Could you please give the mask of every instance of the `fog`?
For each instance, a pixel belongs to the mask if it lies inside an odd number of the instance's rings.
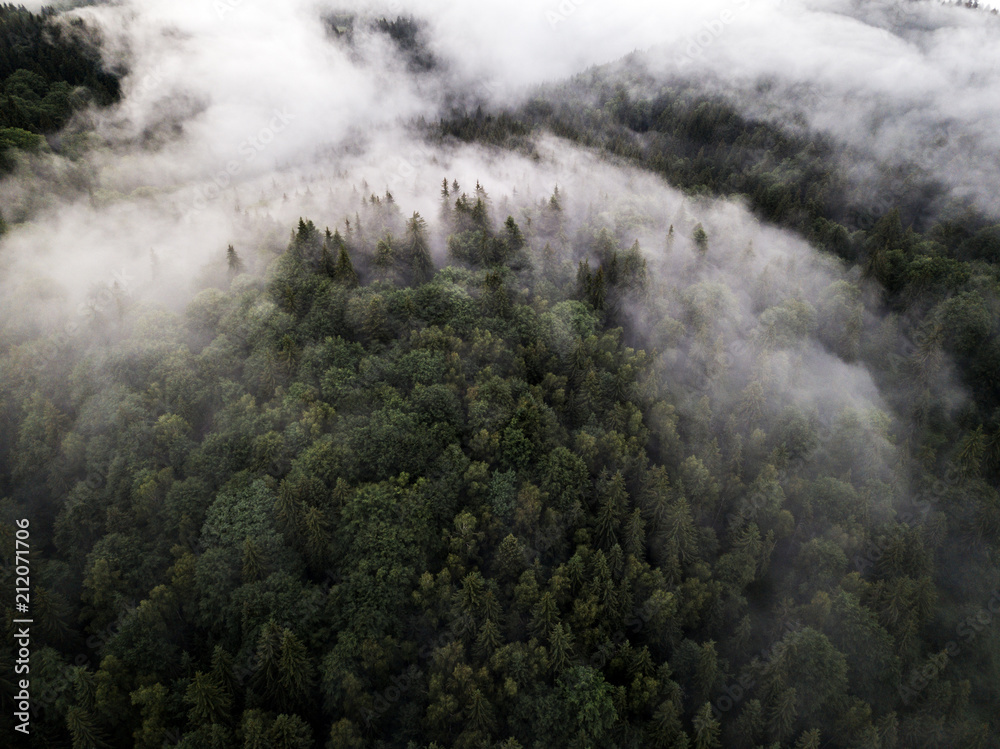
[[[1000,205],[994,187],[1000,171],[1000,137],[995,126],[1000,110],[1000,17],[984,9],[965,8],[930,0],[860,2],[852,0],[758,3],[733,1],[724,11],[710,11],[698,31],[679,47],[667,44],[653,50],[644,61],[657,76],[678,76],[707,82],[708,86],[737,100],[748,115],[768,118],[787,126],[798,114],[809,129],[829,134],[852,150],[844,158],[860,184],[870,176],[862,164],[873,159],[917,168],[913,177],[943,181],[947,188],[936,210],[945,210],[949,202],[970,202],[993,218],[1000,217]],[[869,180],[868,202],[885,205],[891,200],[882,193],[905,188]]]
[[[273,190],[279,171],[299,167],[312,173],[343,173],[338,153],[360,151],[371,172],[369,182],[381,193],[397,175],[411,175],[410,153],[423,150],[406,127],[417,116],[434,120],[447,96],[457,93],[485,103],[515,101],[526,85],[567,75],[586,65],[602,63],[660,39],[665,28],[673,29],[676,12],[637,2],[623,10],[609,3],[553,4],[550,9],[526,3],[468,7],[428,1],[403,7],[349,3],[335,6],[312,2],[148,0],[84,6],[68,13],[100,31],[107,65],[126,65],[123,102],[111,110],[88,113],[76,127],[93,127],[99,146],[72,165],[57,157],[37,159],[0,188],[6,218],[23,224],[9,238],[4,260],[78,289],[95,282],[108,282],[112,269],[144,263],[150,249],[194,268],[226,241],[236,201],[255,202],[263,189],[270,199],[294,190]],[[373,33],[360,21],[351,45],[335,41],[321,18],[337,12],[362,13],[369,19],[406,11],[427,22],[422,33],[440,65],[432,75],[411,75],[402,56],[385,35]],[[285,221],[296,216],[294,204],[283,211]]]
[[[798,238],[760,224],[742,204],[724,201],[692,203],[660,180],[541,135],[536,158],[466,145],[425,143],[414,121],[434,121],[454,99],[487,106],[514,106],[539,85],[647,48],[649,68],[662,76],[705,77],[706,85],[738,95],[767,77],[773,94],[744,100],[747,110],[776,118],[801,109],[810,124],[882,159],[917,159],[930,170],[945,164],[955,193],[974,197],[986,210],[998,209],[988,184],[996,175],[995,154],[999,47],[987,42],[999,22],[989,14],[922,3],[779,2],[645,3],[586,2],[463,4],[433,0],[405,4],[171,0],[81,6],[68,14],[100,30],[106,62],[127,66],[123,102],[109,110],[85,112],[68,130],[94,128],[93,148],[73,163],[52,153],[28,160],[0,186],[5,216],[16,223],[0,248],[5,329],[69,326],[96,287],[115,287],[133,298],[179,310],[222,265],[227,244],[237,245],[254,273],[262,273],[300,216],[334,227],[355,213],[364,193],[392,191],[405,216],[416,209],[434,223],[440,179],[458,180],[467,192],[478,181],[517,218],[560,187],[565,197],[571,229],[607,225],[625,247],[638,239],[651,265],[657,302],[667,314],[681,316],[711,298],[710,323],[663,350],[664,366],[686,386],[696,382],[713,349],[725,351],[726,374],[708,382],[723,403],[736,404],[749,384],[761,384],[775,413],[790,403],[812,410],[828,423],[846,408],[885,408],[890,401],[862,363],[838,358],[811,322],[800,340],[763,351],[755,342],[769,325],[765,310],[798,300],[821,311],[847,270]],[[412,12],[436,65],[429,71],[416,71],[393,42],[363,20]],[[871,295],[862,313],[867,330],[887,330],[885,354],[907,348]],[[712,245],[707,262],[698,262],[690,236],[702,222]],[[349,42],[323,18],[358,13]],[[943,371],[934,394],[949,405],[961,398]],[[811,94],[786,101],[783,92],[809,81]],[[663,239],[674,224],[678,243],[668,255]],[[981,63],[969,68],[966,52],[974,45]],[[943,143],[938,125],[949,123]]]

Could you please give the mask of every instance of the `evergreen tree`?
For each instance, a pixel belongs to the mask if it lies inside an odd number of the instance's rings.
[[[229,245],[227,249],[227,265],[230,277],[231,278],[242,273],[244,269],[244,265],[242,260],[233,246],[234,245]]]
[[[410,271],[410,281],[412,285],[420,285],[430,280],[433,275],[433,264],[431,260],[430,253],[426,238],[427,226],[420,214],[415,212],[407,223],[406,232],[407,252]]]
[[[708,236],[700,222],[696,226],[693,233],[694,242],[699,255],[703,255],[707,254],[708,248]]]

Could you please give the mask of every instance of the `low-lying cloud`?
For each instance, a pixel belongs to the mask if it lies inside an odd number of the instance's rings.
[[[889,402],[864,364],[838,356],[808,319],[800,342],[760,351],[756,342],[785,302],[792,316],[831,308],[831,296],[848,271],[792,235],[762,225],[738,202],[691,202],[652,175],[615,165],[545,135],[537,140],[535,157],[464,145],[429,145],[414,121],[434,121],[456,95],[488,105],[514,104],[530,94],[530,87],[650,47],[649,68],[664,76],[711,77],[712,85],[739,94],[766,78],[776,82],[770,95],[744,99],[747,110],[775,118],[790,108],[804,110],[810,124],[882,159],[917,159],[928,169],[944,168],[957,195],[970,195],[986,209],[998,208],[986,187],[995,171],[997,136],[990,126],[998,110],[996,18],[924,2],[906,3],[902,19],[889,3],[726,1],[697,4],[580,2],[467,5],[431,0],[409,4],[436,68],[416,71],[396,44],[366,21],[403,12],[391,4],[146,0],[81,7],[71,14],[100,29],[108,62],[128,65],[123,101],[113,109],[83,115],[96,134],[97,147],[74,163],[52,154],[34,158],[0,186],[7,216],[21,221],[0,245],[5,328],[42,324],[67,327],[96,285],[113,288],[180,309],[231,243],[241,248],[256,273],[301,215],[333,227],[354,214],[364,194],[391,191],[406,215],[417,209],[434,224],[440,179],[458,180],[466,192],[478,181],[516,218],[560,186],[574,227],[608,225],[625,247],[637,239],[650,261],[663,313],[682,317],[707,299],[723,299],[704,329],[663,352],[678,378],[694,380],[715,348],[729,357],[728,374],[714,384],[735,407],[747,387],[761,387],[775,410],[791,403],[830,419],[847,408],[882,408]],[[700,222],[711,238],[708,260],[700,263],[690,236]],[[349,43],[329,18],[359,15]],[[813,94],[783,103],[781,93],[804,81]],[[871,330],[885,324],[871,300],[861,319]],[[671,224],[678,235],[671,253],[664,240]],[[942,376],[938,394],[950,398],[950,378]],[[889,335],[888,350],[905,348],[901,337]],[[969,48],[981,51],[976,67],[966,63]],[[936,126],[950,122],[944,143]]]

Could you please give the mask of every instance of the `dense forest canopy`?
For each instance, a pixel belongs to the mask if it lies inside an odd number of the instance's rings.
[[[0,174],[12,167],[10,149],[36,150],[45,143],[41,135],[53,133],[65,125],[73,111],[91,102],[106,106],[119,98],[119,78],[103,69],[99,54],[93,47],[83,26],[78,23],[62,24],[50,9],[36,15],[19,6],[4,3],[0,8]]]
[[[540,128],[629,160],[661,174],[692,195],[742,195],[762,219],[794,229],[816,245],[858,267],[884,288],[888,304],[922,334],[938,336],[960,365],[979,408],[977,425],[995,434],[1000,431],[1000,309],[999,302],[1000,223],[967,204],[941,203],[945,189],[914,166],[906,183],[893,179],[892,165],[883,165],[884,188],[874,203],[867,202],[840,165],[840,148],[824,135],[788,133],[770,122],[744,118],[731,102],[699,95],[690,84],[666,88],[653,98],[631,97],[623,84],[613,82],[618,65],[607,71],[594,71],[555,90],[547,90],[518,112],[458,112],[440,123],[440,133],[467,141],[531,150],[529,134]]]
[[[648,77],[629,60],[535,89],[520,106],[451,107],[476,95],[446,96],[442,117],[418,120],[404,165],[375,188],[360,175],[372,168],[361,139],[337,151],[332,168],[312,152],[306,169],[275,170],[206,204],[206,210],[178,209],[167,186],[126,191],[83,157],[62,207],[22,211],[0,246],[0,576],[6,622],[14,620],[16,520],[30,518],[32,575],[31,736],[14,734],[15,650],[0,651],[0,730],[26,747],[904,749],[1000,746],[1000,220],[906,160],[873,162],[864,184],[846,167],[866,155],[830,135],[745,110],[738,101],[689,81]],[[25,272],[24,249],[52,224],[63,233],[61,211],[117,226],[122,214],[169,218],[163,232],[184,238],[220,224],[193,271],[178,254],[142,247],[141,279],[123,269],[83,290]],[[24,121],[24,139],[64,125],[70,110],[58,110],[59,93],[87,87],[97,104],[119,98],[119,82],[69,37],[62,17],[0,8],[6,34],[36,40],[2,70],[21,114],[63,111],[63,119]],[[424,85],[447,66],[430,26],[415,18],[366,18],[339,11],[315,20],[326,42],[356,61],[385,44],[397,69]],[[46,167],[29,164],[6,185],[40,180]]]

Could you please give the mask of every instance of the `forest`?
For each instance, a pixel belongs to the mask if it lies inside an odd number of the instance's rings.
[[[0,6],[0,174],[12,169],[11,150],[31,151],[48,146],[43,135],[53,134],[67,124],[73,112],[90,102],[106,106],[118,100],[119,92],[118,76],[104,70],[85,29],[78,24],[67,27],[53,23],[54,11],[46,10],[36,15],[16,5],[4,4]]]
[[[8,643],[13,643],[16,520],[30,517],[32,552],[32,735],[14,734],[14,647],[0,652],[0,732],[29,747],[424,749],[462,748],[873,749],[1000,748],[1000,223],[973,204],[944,200],[945,188],[915,164],[879,164],[879,201],[844,172],[844,146],[830,136],[749,116],[724,97],[681,81],[628,80],[628,60],[538,89],[522,107],[455,108],[419,126],[428,149],[472,148],[533,164],[549,137],[592,155],[591,180],[632,168],[635,194],[609,188],[596,200],[580,180],[508,192],[440,170],[432,193],[413,195],[356,182],[334,221],[304,214],[288,226],[259,207],[236,206],[239,238],[212,248],[179,310],[144,297],[116,279],[89,288],[81,321],[18,313],[19,299],[36,296],[56,306],[63,292],[39,282],[10,297],[0,320],[0,575]],[[104,72],[85,40],[54,30],[51,14],[0,6],[0,149],[36,150],[80,108],[113,106],[124,71]],[[407,70],[425,77],[438,66],[412,18],[378,19],[376,30],[399,46]],[[167,286],[166,258],[148,253],[149,286]],[[351,16],[324,20],[334,37],[361,35]]]
[[[610,66],[544,91],[521,111],[492,113],[459,111],[442,120],[437,131],[443,136],[531,151],[530,134],[540,127],[658,172],[691,195],[741,195],[763,220],[791,228],[815,245],[859,268],[864,276],[877,281],[890,308],[905,319],[916,334],[936,337],[962,370],[978,408],[969,426],[985,440],[978,449],[995,471],[1000,467],[1000,313],[997,305],[1000,256],[1000,226],[969,203],[942,202],[943,188],[918,165],[882,164],[876,200],[868,200],[838,165],[839,147],[823,134],[787,131],[767,121],[746,119],[733,105],[717,96],[699,95],[690,84],[676,83],[649,97],[630,97],[617,66]],[[1000,483],[1000,472],[989,476]]]

